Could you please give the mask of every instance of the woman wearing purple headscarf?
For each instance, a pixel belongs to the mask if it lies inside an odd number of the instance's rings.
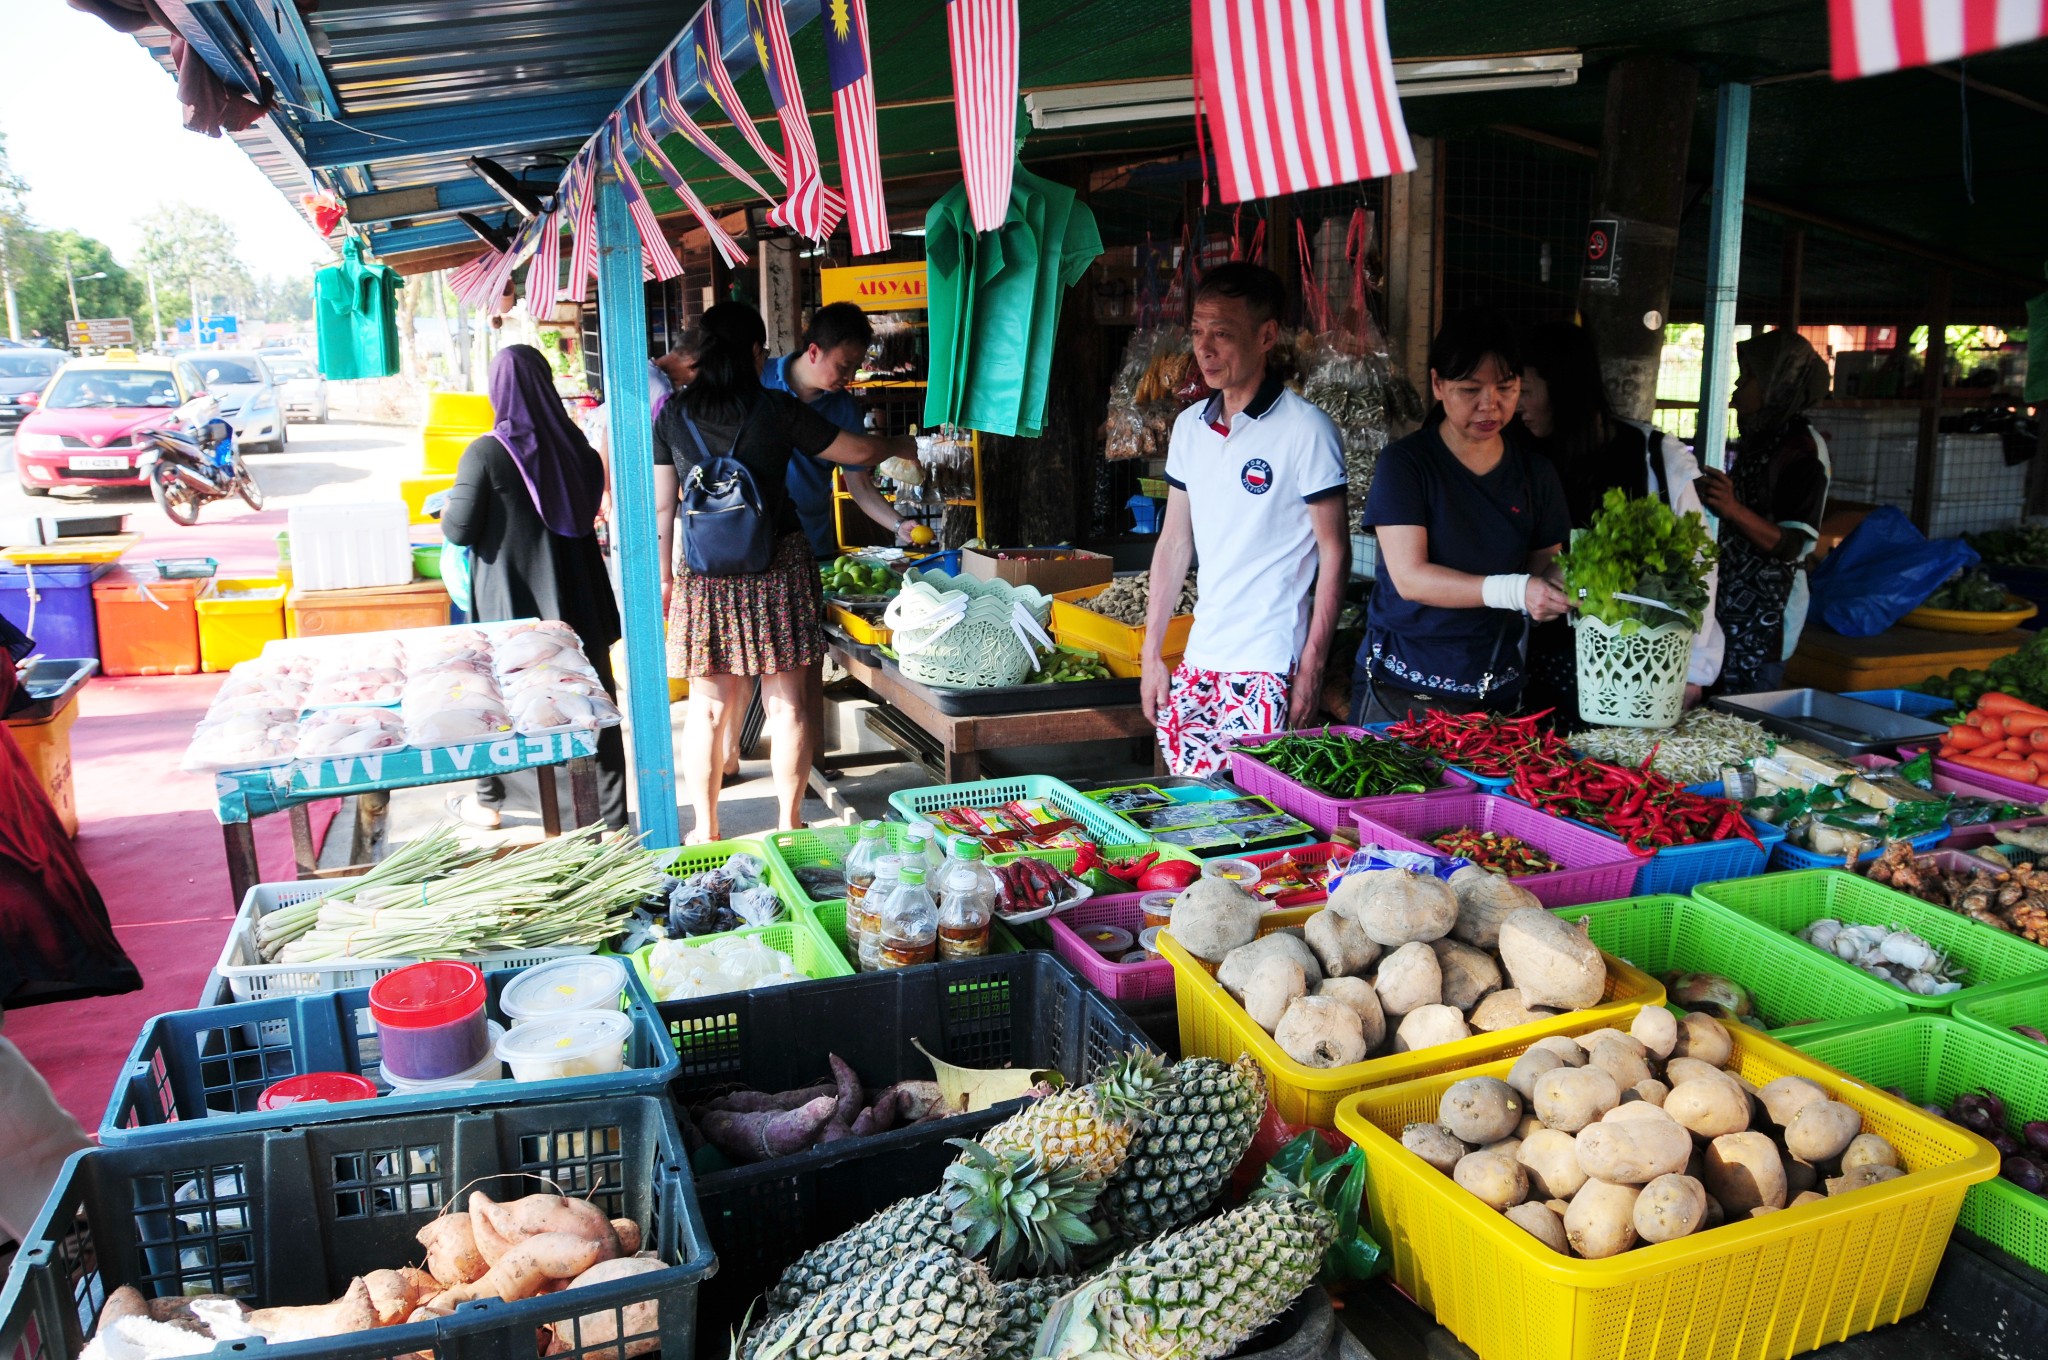
[[[465,449],[440,522],[445,538],[470,549],[474,617],[482,622],[527,618],[559,620],[574,628],[608,692],[615,690],[608,653],[621,634],[619,617],[594,529],[606,479],[600,459],[563,407],[546,358],[533,346],[517,344],[502,349],[493,362],[488,389],[497,424]],[[627,823],[623,737],[615,726],[600,731],[597,755],[600,810],[605,824],[622,829]],[[504,780],[479,779],[476,794],[451,803],[452,810],[471,826],[496,827],[505,798]]]

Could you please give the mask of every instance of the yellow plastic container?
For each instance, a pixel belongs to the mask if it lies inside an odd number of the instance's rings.
[[[1100,653],[1110,660],[1113,674],[1119,674],[1114,659],[1134,664],[1142,657],[1145,627],[1122,624],[1085,608],[1079,603],[1109,589],[1108,583],[1055,593],[1051,613],[1051,633],[1059,643]],[[1194,620],[1192,613],[1172,617],[1162,651],[1177,657],[1185,651]]]
[[[1140,659],[1129,658],[1108,652],[1100,652],[1101,657],[1114,678],[1142,678],[1142,663]],[[1162,659],[1170,674],[1184,658],[1182,652],[1167,653]],[[1065,641],[1062,645],[1075,646],[1080,645]]]
[[[434,524],[439,522],[425,512],[424,503],[428,496],[451,488],[455,480],[453,471],[446,473],[428,473],[417,477],[401,478],[399,484],[401,498],[407,507],[410,523],[417,525]]]
[[[2019,627],[2039,612],[2039,606],[2019,596],[2008,593],[2005,598],[2006,609],[1998,611],[1971,611],[1934,608],[1923,605],[1908,612],[1900,621],[1903,626],[1923,628],[1934,631],[1967,634],[1989,634]]]
[[[427,417],[422,428],[423,459],[421,467],[424,474],[454,475],[462,452],[472,440],[491,429],[495,421],[488,395],[473,393],[440,392],[430,395]]]
[[[1373,1235],[1391,1255],[1395,1282],[1485,1360],[1781,1360],[1897,1321],[1922,1308],[1968,1187],[1993,1178],[2000,1164],[1995,1150],[1981,1139],[1746,1027],[1732,1026],[1739,1074],[1755,1087],[1787,1074],[1810,1079],[1862,1113],[1864,1131],[1882,1135],[1899,1151],[1907,1176],[1863,1190],[1593,1261],[1559,1255],[1399,1145],[1405,1124],[1436,1120],[1442,1092],[1460,1077],[1505,1076],[1512,1060],[1500,1060],[1367,1091],[1342,1102],[1336,1128],[1363,1147]],[[1614,1022],[1625,1030],[1635,1009]]]
[[[8,720],[6,725],[49,798],[67,834],[75,836],[78,829],[70,734],[80,712],[74,696],[69,698],[50,717],[31,720]]]
[[[624,702],[623,695],[627,692],[628,684],[624,644],[622,639],[613,643],[609,653],[611,661],[612,673],[620,688],[622,707]],[[689,680],[670,676],[668,680],[669,702],[673,704],[681,701],[689,695]]]
[[[1606,953],[1607,983],[1602,1002],[1594,1007],[1454,1042],[1334,1068],[1313,1068],[1290,1058],[1215,979],[1212,967],[1179,946],[1169,931],[1162,931],[1155,943],[1173,966],[1181,1051],[1184,1056],[1207,1056],[1230,1062],[1248,1051],[1268,1074],[1272,1108],[1290,1123],[1331,1129],[1340,1103],[1357,1092],[1519,1054],[1545,1036],[1582,1034],[1609,1025],[1623,1026],[1642,1006],[1663,1004],[1665,991],[1658,979]],[[1260,935],[1305,921],[1313,909],[1300,913],[1272,913],[1260,924]]]
[[[267,642],[285,637],[285,601],[289,585],[279,578],[232,578],[214,580],[214,589],[197,600],[201,671],[217,673],[258,655]]]
[[[57,543],[38,545],[23,545],[0,548],[0,559],[18,565],[87,565],[115,561],[142,540],[142,534],[130,533],[60,539]]]
[[[858,613],[840,604],[828,602],[826,606],[827,617],[856,642],[868,645],[887,646],[891,641],[893,634],[891,629],[869,621]]]
[[[449,597],[441,581],[429,580],[401,586],[373,587],[316,592],[292,590],[286,600],[290,621],[290,635],[307,637],[444,626],[449,623]]]

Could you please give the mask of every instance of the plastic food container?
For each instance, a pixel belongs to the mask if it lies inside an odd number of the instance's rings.
[[[1140,899],[1140,905],[1143,915],[1143,923],[1146,928],[1161,927],[1170,924],[1171,912],[1178,893],[1170,891],[1154,891],[1145,893]]]
[[[515,1023],[579,1012],[616,1012],[626,981],[626,967],[616,958],[604,956],[577,956],[542,964],[524,970],[504,987],[498,1002],[506,1018]]]
[[[624,1068],[623,1046],[632,1031],[632,1018],[615,1011],[586,1011],[532,1020],[517,1025],[496,1042],[495,1055],[510,1066],[514,1081],[525,1082],[619,1072]]]
[[[1157,942],[1159,934],[1164,927],[1158,926],[1150,926],[1140,932],[1137,938],[1141,952],[1146,960],[1163,958]]]
[[[267,1112],[301,1104],[322,1103],[341,1103],[375,1098],[378,1093],[375,1084],[360,1075],[343,1072],[311,1072],[285,1078],[266,1088],[258,1097],[257,1110]]]
[[[414,1081],[450,1079],[478,1065],[490,1052],[490,1037],[484,1008],[487,989],[481,970],[472,964],[438,960],[414,964],[382,977],[370,987],[370,1009],[380,1035],[382,1065],[386,1073]]]
[[[493,1020],[487,1026],[491,1050],[473,1067],[450,1077],[432,1080],[420,1080],[404,1078],[386,1070],[381,1074],[394,1095],[463,1089],[483,1083],[502,1081],[505,1075],[502,1062],[495,1052],[496,1045],[506,1033],[505,1028]]]
[[[1245,859],[1225,858],[1208,861],[1203,865],[1202,876],[1219,878],[1235,883],[1250,892],[1257,883],[1261,874],[1260,867]]]
[[[1078,933],[1084,942],[1105,958],[1116,960],[1131,949],[1133,944],[1132,934],[1126,930],[1109,924],[1098,924],[1080,929]]]

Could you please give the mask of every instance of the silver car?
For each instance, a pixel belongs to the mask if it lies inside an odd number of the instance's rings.
[[[330,418],[326,382],[311,358],[299,351],[286,350],[274,352],[264,351],[261,356],[276,381],[287,416],[306,419],[325,424]]]
[[[287,424],[278,386],[264,358],[249,352],[200,352],[191,356],[191,361],[205,382],[206,391],[218,401],[220,413],[233,427],[236,447],[244,452],[264,451],[283,452],[288,442]]]

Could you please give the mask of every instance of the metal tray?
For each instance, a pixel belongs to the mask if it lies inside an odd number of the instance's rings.
[[[1903,743],[1937,738],[1946,731],[1945,725],[1817,689],[1806,688],[1713,698],[1712,707],[1757,722],[1774,731],[1813,742],[1830,751],[1846,755],[1884,751]]]
[[[98,659],[41,658],[22,668],[22,678],[29,703],[11,716],[18,718],[37,719],[52,717],[88,679],[98,671]]]
[[[917,688],[938,710],[952,716],[983,716],[1077,708],[1135,705],[1139,700],[1139,678],[1126,678],[957,690],[940,689],[905,678],[893,660],[883,659],[885,668],[904,684]]]

